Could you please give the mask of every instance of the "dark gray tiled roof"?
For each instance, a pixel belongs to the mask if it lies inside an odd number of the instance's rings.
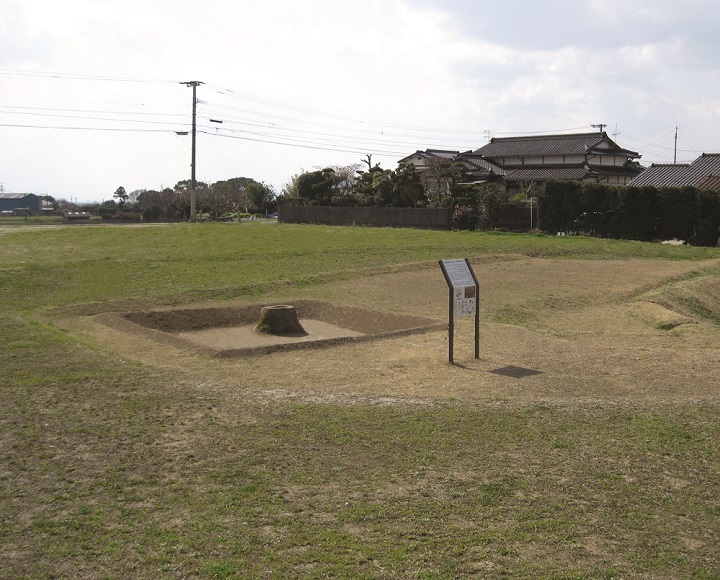
[[[494,173],[496,175],[504,175],[507,171],[485,159],[480,156],[472,154],[461,154],[458,158],[458,160],[469,164],[481,170]]]
[[[458,156],[460,152],[456,151],[433,149],[428,149],[424,151],[418,150],[414,153],[400,160],[399,163],[407,162],[414,157],[432,157],[452,161]]]
[[[703,179],[694,186],[700,189],[709,190],[720,193],[720,176],[710,176]]]
[[[638,153],[621,148],[604,133],[591,133],[556,135],[545,135],[499,138],[492,138],[488,144],[473,152],[487,158],[534,156],[576,155],[584,155],[589,152],[596,154],[624,154],[631,158],[639,157]],[[594,148],[604,140],[611,146],[611,150],[597,149]]]
[[[631,181],[629,185],[635,186],[648,185],[654,185],[659,187],[668,186],[675,184],[679,184],[682,180],[682,173],[690,166],[687,164],[653,164],[637,177]]]
[[[437,157],[449,160],[453,160],[459,155],[459,151],[440,150],[432,149],[426,149],[425,154],[429,156]]]
[[[630,186],[638,186],[649,185],[657,187],[672,187],[695,186],[707,177],[720,175],[720,153],[704,153],[690,164],[654,164],[629,183]]]

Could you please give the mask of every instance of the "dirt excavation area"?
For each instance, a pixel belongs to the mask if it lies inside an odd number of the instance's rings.
[[[441,329],[442,322],[423,317],[372,311],[365,309],[315,300],[292,300],[282,304],[259,304],[194,307],[120,313],[107,313],[99,316],[98,320],[107,326],[124,330],[132,334],[141,334],[155,341],[192,348],[211,356],[233,357],[275,353],[279,351],[333,346],[348,342],[375,340]],[[258,323],[266,310],[291,312],[297,328],[292,332],[270,329],[263,331]]]
[[[545,401],[555,404],[573,402],[718,400],[720,396],[720,269],[719,261],[597,260],[541,259],[506,255],[469,258],[480,283],[480,359],[474,359],[473,319],[458,319],[454,335],[454,365],[448,364],[448,289],[437,263],[410,264],[337,283],[304,288],[298,297],[282,293],[221,303],[130,310],[114,304],[73,308],[72,314],[55,313],[53,322],[74,334],[91,339],[120,356],[181,373],[189,383],[229,398],[249,396],[317,401],[366,401],[389,402],[468,398],[502,402]],[[273,339],[253,333],[252,326],[262,305],[294,304],[308,333],[319,339],[315,343],[307,337]]]

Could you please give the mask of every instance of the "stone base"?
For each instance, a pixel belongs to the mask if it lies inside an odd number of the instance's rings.
[[[284,336],[303,336],[308,334],[300,323],[298,319],[296,310],[294,306],[286,305],[276,305],[272,306],[262,307],[258,323],[253,330],[260,333]]]

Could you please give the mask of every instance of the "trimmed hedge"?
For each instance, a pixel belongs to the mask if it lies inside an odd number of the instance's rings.
[[[575,232],[598,237],[647,241],[678,238],[694,246],[717,246],[720,232],[720,193],[689,187],[676,188],[636,187],[622,187],[591,183],[564,181],[549,181],[538,195],[540,228],[547,233]]]

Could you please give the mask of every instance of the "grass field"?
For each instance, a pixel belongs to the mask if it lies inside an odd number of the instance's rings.
[[[720,318],[720,250],[578,238],[248,223],[110,227],[10,227],[0,230],[0,578],[315,577],[392,578],[511,577],[592,578],[720,576]],[[474,362],[459,348],[457,366],[447,365],[444,332],[359,346],[223,361],[156,345],[98,326],[94,316],[107,312],[198,304],[312,298],[442,318],[448,305],[437,259],[468,257],[482,275],[483,360]],[[496,366],[521,364],[544,372],[524,380],[496,374]]]

